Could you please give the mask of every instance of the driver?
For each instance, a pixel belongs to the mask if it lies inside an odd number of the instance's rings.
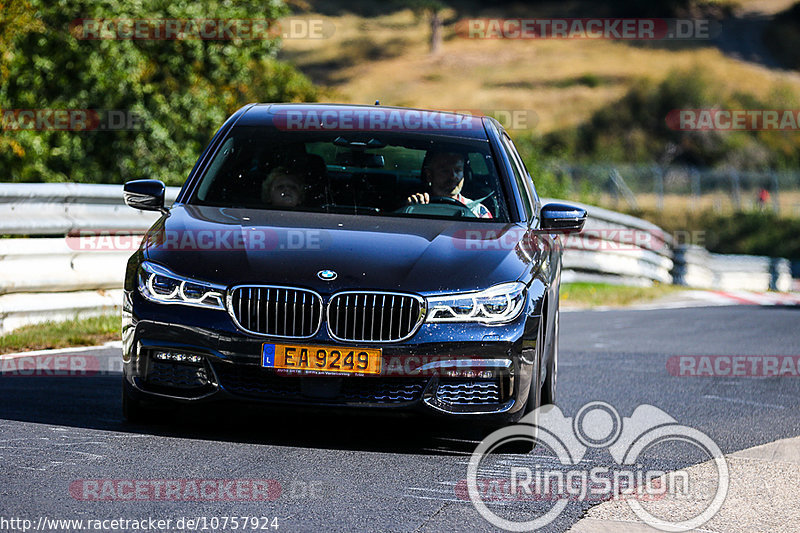
[[[411,204],[427,204],[431,202],[431,198],[440,197],[452,198],[470,209],[477,218],[492,218],[492,214],[482,203],[473,201],[460,194],[464,184],[464,175],[465,159],[463,155],[455,152],[436,152],[428,154],[423,162],[421,174],[424,181],[427,185],[430,192],[415,193],[408,197],[407,201]]]

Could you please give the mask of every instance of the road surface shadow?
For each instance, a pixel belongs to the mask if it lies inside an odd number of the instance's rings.
[[[401,416],[383,413],[349,413],[302,410],[284,410],[258,405],[231,403],[185,406],[154,413],[152,424],[130,424],[123,419],[121,408],[121,374],[84,377],[39,377],[11,376],[0,373],[0,419],[110,431],[138,433],[159,436],[310,448],[337,449],[399,453],[470,455],[482,437],[491,432],[469,420],[455,422],[418,416]]]

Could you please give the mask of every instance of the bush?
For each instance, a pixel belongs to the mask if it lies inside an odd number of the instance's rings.
[[[70,34],[69,25],[74,19],[160,19],[275,19],[287,13],[282,2],[212,0],[205,2],[154,0],[127,2],[120,0],[12,0],[7,12],[0,12],[0,109],[81,109],[124,110],[137,115],[143,128],[136,131],[5,131],[0,142],[0,181],[53,182],[61,181],[118,183],[135,178],[158,178],[173,186],[182,183],[206,143],[228,115],[247,102],[256,101],[296,101],[315,100],[317,92],[310,82],[293,68],[274,59],[280,43],[273,39],[232,41],[190,40],[80,40]],[[19,12],[34,15],[29,21],[20,19]]]
[[[673,72],[661,83],[642,81],[635,85],[620,101],[597,112],[588,123],[576,128],[555,132],[538,139],[529,138],[527,142],[537,144],[535,149],[551,157],[556,155],[572,161],[657,163],[666,164],[674,163],[716,168],[727,167],[743,170],[763,170],[773,168],[797,168],[800,164],[800,153],[796,149],[796,134],[792,131],[679,131],[668,127],[666,118],[673,110],[718,108],[727,109],[789,109],[797,106],[797,99],[793,92],[782,86],[775,86],[764,102],[749,94],[737,93],[727,94],[722,84],[700,69],[695,69]]]
[[[769,211],[756,211],[722,214],[710,210],[696,213],[685,212],[678,216],[672,213],[654,211],[650,212],[639,212],[635,214],[651,221],[669,233],[673,234],[684,231],[697,232],[702,241],[697,243],[716,253],[762,255],[800,260],[800,219],[783,217]]]

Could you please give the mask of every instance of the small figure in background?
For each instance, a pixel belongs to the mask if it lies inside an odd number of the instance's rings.
[[[767,205],[770,200],[770,195],[769,191],[765,188],[761,187],[758,193],[757,197],[757,201],[759,209],[762,210],[766,209]]]

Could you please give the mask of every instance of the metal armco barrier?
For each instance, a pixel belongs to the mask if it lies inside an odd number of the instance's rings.
[[[128,207],[122,202],[122,185],[77,184],[73,183],[29,184],[0,183],[0,235],[64,235],[82,230],[128,230],[145,232],[159,216],[155,213],[138,211]],[[171,203],[178,194],[179,188],[171,187],[166,190],[166,203]]]
[[[562,280],[566,282],[577,281],[602,282],[630,285],[651,286],[654,282],[672,284],[671,270],[673,266],[672,236],[667,234],[656,225],[641,219],[594,206],[590,206],[567,200],[571,204],[585,208],[589,215],[583,231],[578,235],[570,235],[563,237],[564,248]],[[561,202],[565,200],[542,199],[542,203]]]
[[[117,246],[88,248],[67,236],[76,236],[82,231],[124,231],[142,235],[158,217],[157,213],[138,211],[123,205],[121,185],[68,184],[22,184],[0,183],[0,235],[17,237],[0,239],[0,334],[26,324],[99,314],[119,309],[125,264],[133,249],[119,250]],[[584,206],[590,213],[583,233],[564,237],[563,281],[598,281],[622,284],[648,285],[674,282],[695,287],[759,290],[789,290],[791,279],[787,260],[742,256],[719,256],[698,247],[673,247],[672,237],[647,221],[593,206]],[[172,187],[166,191],[167,204],[174,201],[179,189]]]
[[[682,245],[675,248],[675,267],[673,271],[675,284],[699,288],[707,288],[721,290],[736,290],[765,291],[769,290],[788,291],[792,289],[792,280],[790,264],[787,259],[762,256],[734,255],[714,254],[697,245]]]

